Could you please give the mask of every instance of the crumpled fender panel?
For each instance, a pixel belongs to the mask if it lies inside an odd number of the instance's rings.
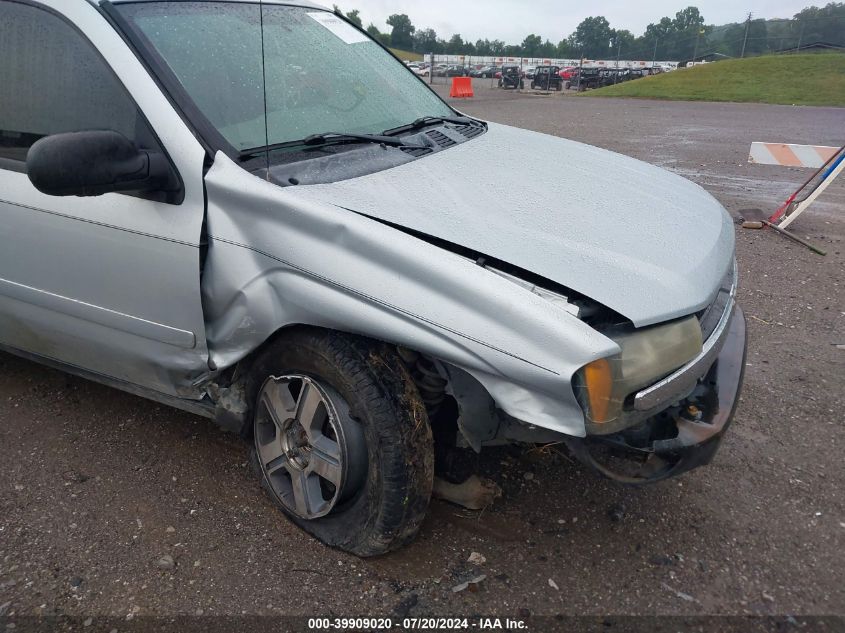
[[[285,326],[305,324],[368,336],[411,348],[464,369],[481,382],[507,414],[551,430],[577,436],[585,436],[583,415],[570,386],[573,373],[591,360],[619,351],[615,344],[566,311],[466,259],[373,220],[330,204],[302,200],[295,187],[281,188],[250,174],[220,153],[206,176],[209,246],[202,287],[210,357],[220,370],[235,364]]]

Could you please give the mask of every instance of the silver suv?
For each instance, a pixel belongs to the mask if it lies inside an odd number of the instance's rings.
[[[252,442],[254,467],[268,493],[295,523],[330,545],[361,555],[377,555],[410,541],[424,518],[433,487],[435,452],[509,442],[565,442],[582,461],[615,479],[638,484],[674,475],[710,461],[733,414],[744,367],[745,321],[735,302],[734,232],[726,211],[700,187],[645,163],[571,141],[477,120],[453,110],[390,53],[341,16],[301,1],[0,0],[0,343],[3,349],[215,420]],[[537,185],[520,190],[506,184],[530,178]]]

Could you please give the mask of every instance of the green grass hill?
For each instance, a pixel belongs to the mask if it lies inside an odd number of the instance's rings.
[[[827,54],[775,55],[752,58],[726,60],[639,79],[583,93],[597,97],[626,97],[677,100],[693,100],[825,106],[845,106],[845,54],[831,53]]]
[[[390,48],[391,52],[401,60],[416,61],[423,61],[423,55],[421,54],[405,51],[400,49]]]

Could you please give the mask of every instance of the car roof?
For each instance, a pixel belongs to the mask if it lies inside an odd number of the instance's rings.
[[[296,6],[331,11],[327,7],[305,0],[261,0],[260,3],[267,4]],[[121,4],[129,2],[135,3],[142,2],[160,2],[163,0],[111,0],[112,4]],[[234,2],[258,4],[259,0],[226,0],[230,2]],[[191,1],[212,2],[220,0],[167,0],[171,2],[184,2]],[[100,4],[99,0],[87,0],[91,4],[97,6]]]

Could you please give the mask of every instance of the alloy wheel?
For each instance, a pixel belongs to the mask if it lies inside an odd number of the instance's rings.
[[[361,489],[367,470],[366,443],[361,425],[350,416],[347,405],[336,391],[308,376],[292,375],[268,378],[259,393],[255,419],[255,441],[261,468],[272,490],[286,509],[304,519],[314,519],[327,515],[340,503],[348,499]]]

